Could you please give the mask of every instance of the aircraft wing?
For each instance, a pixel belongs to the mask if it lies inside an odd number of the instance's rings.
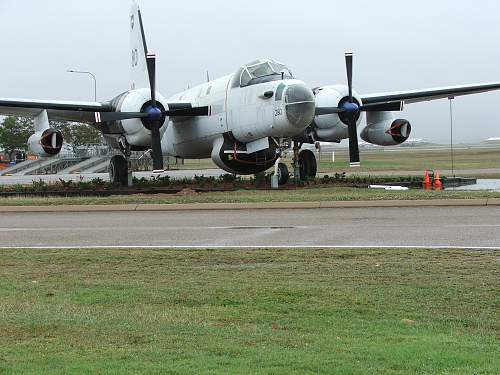
[[[66,101],[50,101],[23,99],[10,99],[0,98],[0,115],[28,116],[33,117],[37,115],[43,110],[47,110],[49,118],[56,120],[63,120],[87,123],[92,124],[96,123],[95,113],[108,112],[114,112],[112,106],[106,103],[92,102]]]
[[[28,116],[31,117],[37,116],[42,110],[46,110],[50,119],[72,121],[93,124],[109,121],[118,121],[126,119],[139,118],[147,117],[147,113],[125,112],[117,112],[109,103],[68,101],[47,101],[24,99],[8,99],[0,98],[0,115]],[[176,118],[181,118],[203,116],[209,116],[211,113],[211,107],[207,106],[199,107],[194,107],[189,103],[167,103],[170,109],[163,114]]]
[[[400,101],[409,104],[440,99],[482,93],[491,91],[500,90],[500,82],[496,82],[494,83],[456,86],[417,90],[382,93],[378,93],[362,95],[362,101],[365,105]]]

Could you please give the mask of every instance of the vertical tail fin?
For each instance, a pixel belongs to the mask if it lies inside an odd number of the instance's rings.
[[[149,79],[146,59],[148,50],[146,40],[140,9],[136,1],[133,0],[130,15],[130,25],[131,29],[130,32],[131,40],[130,38],[131,54],[131,89],[149,88]]]

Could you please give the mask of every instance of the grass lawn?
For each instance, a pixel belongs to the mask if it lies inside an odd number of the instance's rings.
[[[500,374],[498,254],[491,252],[400,250],[260,250],[253,251],[93,250],[71,251],[3,250],[0,272],[0,373],[95,373],[258,374]]]
[[[377,171],[412,171],[437,170],[451,170],[451,163],[450,150],[442,149],[424,151],[417,149],[390,149],[390,151],[379,150],[375,151],[361,151],[362,167],[358,170],[362,172]],[[454,168],[462,170],[473,169],[477,169],[500,168],[500,149],[489,148],[487,149],[458,149],[454,155]],[[332,171],[353,173],[349,166],[349,157],[346,151],[336,152],[336,163],[331,163],[331,154],[322,155],[321,160],[318,167],[320,172],[327,173]]]
[[[445,199],[500,198],[500,192],[487,192],[433,191],[414,190],[406,191],[388,191],[369,189],[337,187],[329,188],[308,188],[288,190],[242,190],[226,192],[194,193],[171,195],[162,194],[156,195],[143,195],[100,197],[67,197],[44,198],[34,197],[0,198],[0,206],[36,206],[59,205],[92,205],[127,204],[172,204],[195,203],[236,203],[269,202],[310,202],[325,201],[396,200]]]
[[[336,162],[332,163],[332,154],[323,152],[318,161],[318,172],[325,173],[346,172],[350,173],[376,171],[423,171],[427,169],[432,170],[451,170],[451,159],[450,150],[445,148],[439,149],[404,148],[382,148],[375,150],[361,150],[362,167],[353,171],[349,166],[349,155],[346,149],[335,150]],[[454,167],[461,170],[476,169],[500,168],[500,149],[495,147],[487,148],[473,148],[465,149],[459,146],[454,153]],[[205,160],[185,160],[184,165],[179,165],[180,169],[194,169],[217,168],[209,158]],[[292,155],[288,153],[286,161],[291,163]]]

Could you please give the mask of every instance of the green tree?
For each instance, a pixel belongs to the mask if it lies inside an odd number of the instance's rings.
[[[27,143],[28,139],[34,132],[33,121],[31,118],[21,117],[11,117],[4,118],[4,120],[0,126],[0,147],[9,157],[12,160],[14,152],[17,150],[27,151],[28,147]]]

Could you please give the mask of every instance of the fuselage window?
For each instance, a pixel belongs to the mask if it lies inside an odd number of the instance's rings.
[[[282,83],[278,86],[276,93],[275,100],[277,101],[281,101],[283,96],[283,92],[284,92],[286,85]]]

